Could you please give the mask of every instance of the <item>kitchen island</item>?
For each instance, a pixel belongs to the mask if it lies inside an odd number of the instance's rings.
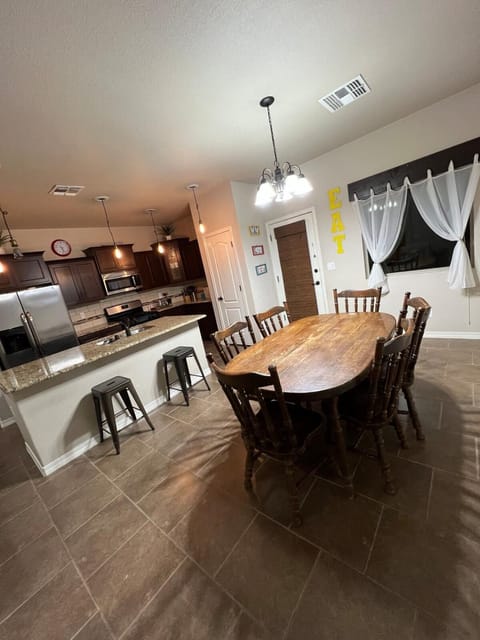
[[[48,475],[99,442],[98,431],[91,393],[91,387],[117,375],[131,378],[147,411],[151,411],[166,401],[166,388],[163,370],[162,353],[178,346],[192,346],[195,350],[205,374],[209,372],[198,324],[203,315],[184,315],[161,318],[140,326],[140,331],[130,336],[122,335],[116,340],[109,341],[101,340],[92,342],[0,372],[0,388],[11,410],[24,439],[27,450],[42,474]],[[119,428],[126,425],[131,419],[123,415],[116,420]]]

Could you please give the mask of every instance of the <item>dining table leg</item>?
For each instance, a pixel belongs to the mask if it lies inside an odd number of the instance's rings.
[[[329,426],[333,433],[335,441],[338,463],[339,468],[342,479],[345,485],[353,490],[353,477],[349,470],[347,458],[347,452],[344,432],[342,427],[338,410],[338,397],[334,397],[325,401]]]

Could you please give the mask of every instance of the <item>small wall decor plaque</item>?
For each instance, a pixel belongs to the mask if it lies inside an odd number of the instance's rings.
[[[252,248],[252,254],[255,256],[260,255],[264,255],[264,246],[262,245],[252,245],[251,250]]]
[[[255,265],[256,274],[257,276],[260,275],[267,273],[267,265],[265,264]]]
[[[249,231],[249,234],[252,236],[259,236],[261,233],[260,226],[256,225],[252,225],[248,227]]]

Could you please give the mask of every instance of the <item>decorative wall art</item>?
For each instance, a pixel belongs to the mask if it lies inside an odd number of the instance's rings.
[[[258,276],[267,273],[267,265],[265,264],[255,265],[256,275]]]
[[[260,226],[256,225],[252,225],[248,227],[249,231],[249,234],[252,236],[257,236],[261,235],[261,231]]]
[[[341,254],[344,253],[343,242],[345,239],[345,233],[340,233],[345,230],[341,216],[341,211],[342,201],[336,198],[340,193],[340,187],[336,187],[328,190],[329,208],[331,212],[331,226],[330,230],[333,235],[332,240],[337,244],[337,254]]]
[[[262,245],[252,245],[251,250],[252,248],[252,254],[255,256],[260,255],[264,255],[264,246]]]

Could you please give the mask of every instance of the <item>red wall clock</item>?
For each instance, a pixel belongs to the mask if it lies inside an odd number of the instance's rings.
[[[59,256],[64,257],[68,256],[72,250],[71,246],[67,240],[61,239],[55,239],[51,244],[51,248],[54,253]]]

